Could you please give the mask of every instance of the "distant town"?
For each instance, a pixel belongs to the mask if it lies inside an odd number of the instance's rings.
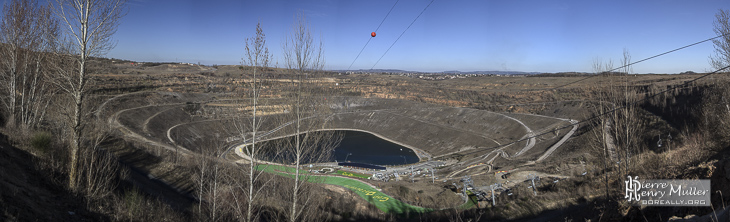
[[[443,80],[463,78],[483,76],[523,76],[541,74],[540,72],[530,72],[508,71],[476,71],[468,72],[454,71],[432,72],[425,72],[411,71],[392,69],[375,69],[371,70],[334,70],[341,75],[361,74],[372,75],[395,75],[428,80]]]
[[[539,77],[543,76],[560,77],[571,77],[592,75],[596,73],[580,72],[560,72],[554,73],[532,72],[510,71],[474,71],[468,72],[454,71],[432,72],[425,72],[411,71],[392,69],[373,69],[371,70],[332,70],[342,75],[360,74],[373,75],[392,75],[403,76],[427,80],[439,80],[460,79],[472,77],[490,76],[499,77],[524,77],[528,76]],[[626,73],[616,72],[609,72],[609,75],[623,75]],[[678,74],[698,74],[698,73],[691,71],[685,71]],[[642,73],[650,75],[657,73]],[[632,73],[635,75],[640,73]]]

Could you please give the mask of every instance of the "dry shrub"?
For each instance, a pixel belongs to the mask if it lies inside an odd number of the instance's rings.
[[[689,164],[694,165],[701,161],[703,161],[710,156],[714,151],[717,143],[703,139],[707,137],[701,133],[687,133],[685,138],[683,146],[677,148],[676,151],[668,153],[668,159],[673,163],[680,165],[685,165]]]
[[[46,153],[50,150],[52,143],[52,137],[50,133],[41,131],[42,132],[37,132],[33,134],[33,135],[30,139],[30,144],[32,148],[42,153]]]
[[[115,202],[114,209],[114,213],[110,214],[113,218],[114,221],[189,221],[189,218],[184,218],[167,205],[158,200],[153,199],[143,194],[138,189],[130,189],[132,190],[127,190],[120,196],[115,196],[111,197],[111,201]]]
[[[637,159],[634,161],[637,161],[637,167],[634,168],[630,174],[630,175],[634,176],[638,176],[641,178],[664,178],[663,175],[668,174],[668,170],[666,167],[667,160],[661,155],[653,152],[652,151],[648,151],[637,156]]]
[[[680,175],[685,174],[688,168],[696,165],[707,160],[713,153],[711,145],[704,141],[704,136],[699,133],[683,134],[683,142],[685,143],[670,151],[662,153],[657,153],[649,151],[636,156],[637,166],[632,169],[630,174],[646,178],[659,178],[657,179],[675,178]]]

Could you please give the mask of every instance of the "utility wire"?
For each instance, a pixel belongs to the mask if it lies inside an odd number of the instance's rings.
[[[350,69],[355,62],[359,57],[364,50],[365,48],[369,43],[372,39],[372,37],[368,39],[368,40],[361,50],[353,61],[347,69],[347,70],[351,70]]]
[[[631,105],[635,105],[658,95],[681,87],[685,87],[692,83],[729,68],[730,66],[727,66],[706,74],[694,79],[687,81],[680,85],[676,85],[670,88],[647,96],[642,99],[599,114],[578,122],[574,123],[549,131],[529,137],[524,138],[505,144],[492,147],[488,149],[496,149],[509,146],[514,144],[534,138],[553,133],[557,131],[583,123],[591,121],[595,119],[625,108]],[[729,35],[730,33],[721,35],[687,45],[662,53],[616,68],[600,73],[606,73],[614,71],[652,59],[686,48]],[[582,79],[552,88],[553,89],[557,89],[595,77],[600,75],[593,75]],[[475,149],[477,150],[463,153],[462,154],[466,155],[483,151],[482,149]]]
[[[427,9],[435,0],[432,0],[421,12],[410,24],[400,35],[391,45],[385,52],[376,62],[371,68],[372,70],[379,62],[388,52],[395,44],[405,33],[416,21]]]
[[[726,69],[730,68],[730,66],[726,66],[712,72],[696,78],[674,86],[659,92],[649,95],[641,99],[636,101],[613,109],[596,115],[584,120],[574,123],[549,131],[529,137],[523,138],[506,144],[495,146],[488,149],[496,149],[504,147],[530,139],[553,133],[557,131],[583,123],[591,121],[595,119],[617,111],[626,108],[631,105],[635,105],[639,103],[657,96],[658,95],[674,90],[681,87],[687,87],[689,84],[717,73]],[[465,155],[466,155],[484,151],[483,149],[478,149],[469,152],[459,153]]]
[[[384,22],[389,15],[397,4],[399,0],[397,0],[388,12],[384,18],[376,29],[375,31],[377,34],[377,32]]]
[[[607,71],[601,72],[602,73],[608,73],[627,67],[652,59],[671,53],[677,51],[693,46],[722,37],[727,36],[725,35],[730,35],[730,33],[726,33],[728,34],[719,35],[715,37],[704,40],[687,45],[665,52],[656,55],[643,59],[639,60],[635,62],[618,67]],[[551,89],[552,90],[557,89],[583,81],[594,77],[599,76],[600,75],[591,75],[591,76],[568,83],[563,85],[557,86]]]
[[[359,57],[369,43],[372,39],[374,37],[372,37],[368,39],[368,40],[351,64],[348,68],[347,70],[351,70],[350,69],[355,62]],[[375,31],[377,34],[377,32],[389,15],[397,4],[399,0],[397,0],[388,12]]]

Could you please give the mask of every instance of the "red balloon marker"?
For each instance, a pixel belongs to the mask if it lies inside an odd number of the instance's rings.
[[[371,37],[375,37],[376,35],[375,31],[374,33],[373,31],[371,34]]]

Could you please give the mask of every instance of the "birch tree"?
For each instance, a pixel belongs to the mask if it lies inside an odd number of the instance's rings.
[[[77,190],[79,157],[83,136],[82,131],[84,126],[82,108],[90,87],[90,74],[88,68],[88,62],[92,57],[104,55],[115,46],[112,36],[116,31],[121,19],[126,14],[125,5],[127,0],[56,0],[52,5],[53,13],[60,19],[65,42],[63,56],[70,55],[61,64],[54,82],[64,94],[70,97],[73,104],[73,110],[70,116],[70,123],[73,134],[70,148],[69,187],[73,190]]]
[[[314,96],[311,92],[312,87],[305,85],[312,83],[308,77],[323,70],[325,62],[323,55],[323,44],[321,40],[316,44],[312,36],[310,26],[303,14],[297,14],[291,32],[286,37],[282,45],[285,65],[291,76],[293,88],[290,95],[290,103],[292,107],[293,129],[294,140],[289,153],[293,159],[295,168],[293,188],[291,192],[291,204],[289,216],[289,221],[306,220],[307,216],[303,210],[310,201],[310,197],[303,195],[303,187],[307,179],[300,173],[302,163],[315,162],[328,158],[333,145],[331,132],[323,131],[328,124],[323,114],[327,112],[327,108],[319,97]]]
[[[199,153],[193,159],[193,163],[196,168],[196,176],[195,180],[197,187],[198,208],[198,212],[202,220],[209,221],[219,221],[222,213],[221,192],[221,188],[223,183],[222,176],[225,166],[216,159],[221,153],[224,146],[221,141],[214,138],[207,138],[204,146],[198,148]]]

